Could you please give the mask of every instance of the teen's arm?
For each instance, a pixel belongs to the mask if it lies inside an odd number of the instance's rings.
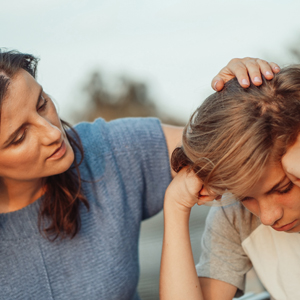
[[[237,288],[234,286],[228,283],[218,280],[210,278],[200,277],[199,280],[203,295],[203,299],[208,300],[224,300],[228,299],[232,300],[232,299],[235,295]]]
[[[236,292],[236,287],[218,280],[203,278],[199,280],[195,268],[192,252],[189,233],[189,220],[191,209],[196,203],[200,205],[205,202],[213,200],[215,196],[210,196],[207,192],[199,178],[192,172],[188,172],[184,168],[175,177],[166,192],[164,206],[164,236],[161,265],[160,282],[160,300],[180,300],[184,299],[195,300],[216,300],[220,299],[225,300],[231,300]]]

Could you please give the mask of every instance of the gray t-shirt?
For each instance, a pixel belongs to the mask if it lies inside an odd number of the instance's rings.
[[[296,233],[277,232],[269,226],[262,225],[260,220],[246,209],[239,201],[235,203],[224,207],[212,207],[206,221],[206,226],[202,241],[202,251],[200,260],[196,267],[198,276],[217,279],[232,284],[238,288],[236,296],[240,296],[244,290],[245,284],[245,276],[252,266],[253,266],[261,281],[271,295],[272,299],[283,300],[291,300],[300,299],[300,290],[298,286],[300,275],[300,235]]]
[[[160,121],[152,118],[137,118],[135,119],[122,119],[106,123],[101,118],[92,123],[81,123],[75,127],[81,138],[85,154],[84,160],[80,167],[81,175],[84,180],[83,191],[90,204],[89,212],[82,204],[81,209],[81,230],[73,239],[51,242],[41,236],[37,225],[38,213],[42,198],[18,211],[0,215],[0,300],[14,299],[27,300],[69,299],[106,300],[135,300],[140,299],[136,291],[139,276],[138,241],[141,221],[154,215],[162,209],[165,190],[171,179],[168,152]]]

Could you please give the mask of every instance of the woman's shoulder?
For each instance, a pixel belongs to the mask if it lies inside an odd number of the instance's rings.
[[[102,152],[105,149],[108,142],[106,138],[107,124],[107,123],[104,119],[100,118],[99,118],[92,122],[81,122],[75,125],[73,128],[75,130],[78,135],[80,139],[80,141],[84,149],[86,148],[90,150],[91,150],[96,147],[98,148],[100,147]]]
[[[104,169],[116,167],[119,170],[125,170],[127,173],[129,169],[142,170],[151,170],[154,168],[160,170],[164,168],[169,171],[169,163],[167,147],[160,121],[155,118],[125,118],[107,122],[100,118],[91,123],[83,122],[75,125],[74,128],[80,139],[83,148],[84,158],[81,165],[81,169],[84,174],[86,170],[93,173],[86,177],[100,178],[104,173]],[[76,158],[79,162],[81,157],[79,152],[76,150]]]
[[[74,128],[78,134],[84,147],[94,147],[101,148],[102,153],[115,151],[119,152],[128,149],[143,146],[143,142],[147,142],[148,145],[156,142],[164,137],[160,121],[156,118],[123,118],[114,120],[108,122],[101,118],[99,118],[91,122],[82,122],[74,126]]]

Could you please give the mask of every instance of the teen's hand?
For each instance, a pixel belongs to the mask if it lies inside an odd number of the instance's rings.
[[[295,143],[292,146],[288,148],[286,153],[285,154],[282,158],[282,165],[284,170],[286,174],[293,183],[299,186],[300,186],[300,133]]]
[[[207,202],[215,199],[215,195],[211,193],[209,194],[207,190],[204,186],[202,181],[197,177],[193,171],[187,171],[187,168],[183,168],[174,178],[167,189],[166,194],[165,201],[172,201],[173,205],[177,205],[181,208],[185,210],[189,210],[196,204],[201,205]]]
[[[269,63],[264,60],[257,58],[253,58],[247,57],[242,59],[238,58],[235,58],[230,61],[227,66],[222,69],[213,79],[211,85],[215,91],[219,91],[223,88],[225,83],[230,80],[236,77],[241,86],[245,88],[249,87],[250,84],[249,77],[254,85],[258,86],[262,84],[261,74],[268,80],[273,79],[274,73],[279,73],[280,69],[278,65],[272,62]]]

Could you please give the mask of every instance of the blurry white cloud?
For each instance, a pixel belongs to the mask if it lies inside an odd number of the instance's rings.
[[[233,57],[255,56],[276,57],[284,54],[287,46],[300,36],[300,20],[299,16],[300,2],[296,1],[264,0],[232,0],[228,1],[216,0],[209,1],[191,0],[147,0],[143,1],[133,0],[72,0],[30,0],[22,1],[12,0],[1,3],[0,20],[1,46],[30,52],[41,57],[39,72],[39,79],[47,90],[56,97],[63,115],[67,115],[70,104],[77,100],[82,82],[89,71],[98,67],[113,73],[125,73],[149,81],[161,106],[187,119],[188,116],[210,91],[210,79]]]

